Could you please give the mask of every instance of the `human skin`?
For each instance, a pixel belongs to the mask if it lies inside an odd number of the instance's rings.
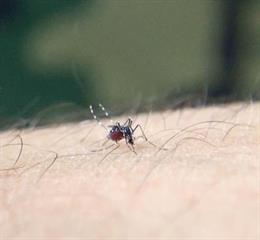
[[[129,150],[124,140],[120,141],[120,147],[113,152],[113,142],[104,143],[107,132],[94,121],[39,128],[28,129],[20,131],[12,130],[1,133],[0,190],[0,239],[211,239],[259,239],[260,215],[260,104],[256,103],[241,103],[237,104],[217,106],[142,114],[133,117],[135,124],[139,123],[143,126],[146,136],[155,146],[138,137],[142,133],[135,131],[135,154]],[[127,117],[122,116],[116,119],[123,123]],[[104,121],[104,125],[109,125],[110,121]],[[21,155],[18,160],[19,151]]]

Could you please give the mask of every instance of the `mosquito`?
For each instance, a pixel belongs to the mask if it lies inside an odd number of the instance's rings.
[[[133,121],[130,117],[122,124],[119,122],[115,122],[117,123],[108,126],[108,128],[101,122],[95,114],[92,105],[90,105],[89,108],[92,115],[95,121],[96,120],[97,121],[99,125],[106,129],[107,132],[108,130],[107,139],[111,140],[116,143],[116,147],[113,149],[107,154],[104,156],[106,157],[112,152],[118,148],[119,147],[119,143],[117,143],[123,139],[124,139],[126,144],[131,151],[136,154],[137,154],[134,147],[135,143],[135,139],[134,135],[135,131],[139,128],[142,134],[142,138],[147,142],[152,145],[152,146],[157,147],[156,145],[149,141],[145,134],[143,129],[139,123],[135,126],[133,126]],[[106,117],[110,117],[108,113],[102,104],[99,103],[99,106],[103,112],[104,112]]]

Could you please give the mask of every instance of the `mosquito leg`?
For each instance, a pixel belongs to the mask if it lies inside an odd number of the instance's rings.
[[[113,144],[109,145],[109,146],[97,149],[88,150],[93,153],[97,152],[101,152],[105,150],[107,150],[115,145]]]
[[[98,167],[112,152],[119,148],[120,145],[117,143],[115,148],[114,148],[106,154],[105,155],[98,163]]]
[[[106,139],[102,144],[101,146],[105,146],[109,141],[109,139]]]
[[[145,140],[148,141],[148,140],[141,126],[142,125],[137,124],[139,125],[135,125],[137,126],[133,129],[133,134],[135,132],[138,127],[140,129]]]
[[[129,126],[129,124],[131,121],[130,116],[122,126]]]
[[[129,142],[128,143],[128,139],[125,132],[123,131],[119,123],[118,122],[118,126],[120,130],[123,134],[123,136],[125,140],[126,144],[130,151],[131,151],[136,154],[137,154],[132,144],[131,143],[131,148]],[[127,123],[129,120],[128,118]]]
[[[134,145],[131,144],[131,145],[127,143],[127,145],[132,152],[136,155],[137,155],[136,151],[135,150]],[[130,148],[130,146],[131,146],[131,147]]]
[[[127,139],[125,136],[125,141],[127,146],[131,152],[133,152],[136,156],[137,154],[133,145],[128,143]],[[130,148],[130,146],[131,146],[131,147]]]
[[[141,126],[142,125],[137,124],[139,125],[135,125],[137,126],[133,129],[133,134],[137,129],[138,128],[141,130],[142,134],[141,138],[142,136],[145,140],[147,142],[151,145],[155,147],[160,149],[161,150],[168,150],[166,148],[162,148],[153,143],[149,140],[148,139],[145,134]]]

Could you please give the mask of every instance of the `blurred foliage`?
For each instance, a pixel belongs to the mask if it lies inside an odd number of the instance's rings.
[[[230,0],[226,1],[188,0],[162,1],[154,0],[109,1],[95,0],[0,0],[0,48],[1,52],[0,77],[0,107],[1,119],[39,116],[38,112],[51,106],[69,106],[67,110],[72,112],[73,106],[87,107],[91,103],[101,102],[115,110],[123,110],[129,107],[148,104],[173,106],[181,99],[186,99],[187,96],[199,94],[206,102],[206,97],[234,96],[238,99],[252,95],[257,97],[260,77],[259,65],[260,43],[260,5],[258,1]],[[49,115],[58,115],[57,108],[50,108]]]
[[[50,1],[34,0],[36,1],[25,0],[21,1],[17,0],[1,0],[0,5],[0,39],[1,55],[0,74],[1,72],[0,86],[1,118],[10,117],[28,117],[42,109],[53,104],[64,102],[73,102],[76,104],[83,104],[91,96],[87,96],[80,85],[76,83],[71,69],[53,69],[53,71],[46,71],[44,68],[37,71],[31,68],[30,63],[27,58],[27,52],[31,51],[30,40],[34,31],[38,30],[43,22],[48,22],[50,26],[55,23],[59,16],[69,14],[77,10],[80,4],[84,2],[84,6],[89,7],[92,1],[72,0],[74,1]],[[86,88],[94,88],[89,76],[84,73],[85,83]],[[89,95],[93,94],[90,90]],[[79,70],[77,75],[80,76]]]

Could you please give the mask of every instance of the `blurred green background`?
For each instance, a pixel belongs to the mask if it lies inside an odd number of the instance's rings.
[[[141,110],[146,106],[163,107],[174,107],[184,99],[191,99],[194,95],[204,103],[230,99],[235,100],[259,98],[260,74],[260,1],[225,0],[100,0],[0,0],[0,46],[1,52],[0,75],[0,121],[2,126],[11,121],[21,119],[44,118],[46,114],[54,121],[61,119],[71,121],[88,115],[87,105],[101,102],[114,112],[124,111],[134,106]]]

